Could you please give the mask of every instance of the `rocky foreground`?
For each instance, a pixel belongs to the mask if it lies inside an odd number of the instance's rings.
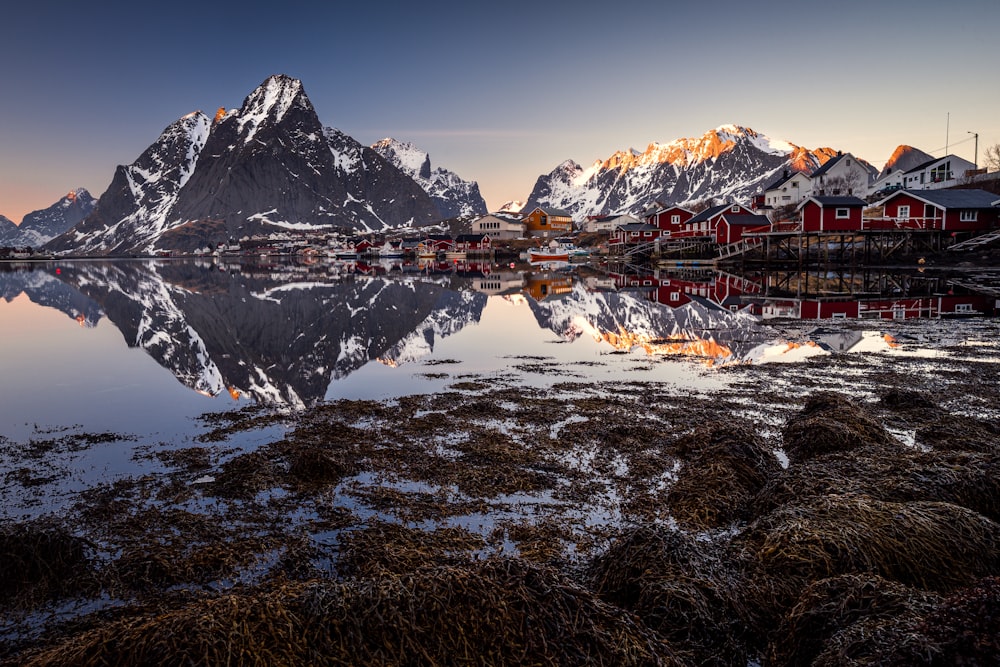
[[[712,395],[682,394],[668,385],[583,383],[569,376],[545,390],[457,375],[448,393],[379,402],[339,401],[295,416],[257,409],[208,416],[198,445],[141,447],[137,474],[91,487],[78,495],[70,512],[0,524],[0,660],[11,665],[197,664],[433,664],[906,665],[997,664],[1000,651],[1000,398],[996,391],[1000,354],[997,322],[984,322],[977,344],[940,342],[936,356],[837,355],[795,363],[725,369],[729,389]],[[106,445],[113,433],[32,441],[3,483],[44,489],[46,457],[62,450]],[[287,424],[283,434],[252,450],[233,446],[233,435]]]

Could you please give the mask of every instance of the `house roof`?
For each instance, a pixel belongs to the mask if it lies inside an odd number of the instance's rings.
[[[908,174],[917,172],[922,171],[932,165],[944,159],[945,158],[933,158],[915,166],[904,172],[904,173]]]
[[[708,220],[729,208],[731,204],[723,204],[707,208],[699,213],[698,213],[688,220],[688,223],[695,223]]]
[[[532,209],[531,213],[535,210],[539,210],[551,216],[563,217],[572,218],[572,214],[566,210],[554,208],[548,208],[541,206],[537,206]]]
[[[626,218],[636,221],[636,218],[627,214],[613,214],[607,215],[593,216],[590,220],[594,222],[605,222],[619,219]]]
[[[811,196],[798,205],[797,209],[803,208],[806,203],[811,201],[817,204],[821,207],[864,207],[868,205],[865,201],[857,197],[851,196]]]
[[[764,192],[775,190],[782,186],[785,183],[792,179],[798,172],[792,172],[786,171],[782,176],[772,183],[764,188]]]
[[[832,169],[836,164],[849,155],[850,154],[838,153],[839,154],[831,158],[812,173],[810,177],[814,178],[824,175]]]
[[[724,204],[708,208],[689,219],[686,223],[695,223],[708,220],[730,209],[734,206],[740,206],[741,210],[745,210],[745,208],[738,204],[731,203]]]
[[[722,217],[730,226],[770,226],[770,221],[767,216],[755,214],[742,214],[725,213]]]
[[[879,205],[901,195],[905,194],[924,202],[929,203],[944,209],[986,209],[993,208],[996,204],[996,195],[980,189],[939,189],[935,190],[899,190],[877,203]]]
[[[949,160],[956,160],[961,163],[974,164],[953,154],[950,154],[937,158],[933,158],[917,165],[904,172],[905,174],[909,174],[922,171],[936,164]]]
[[[618,226],[618,229],[626,231],[651,231],[658,230],[658,227],[642,222],[635,222],[633,223],[626,223]]]

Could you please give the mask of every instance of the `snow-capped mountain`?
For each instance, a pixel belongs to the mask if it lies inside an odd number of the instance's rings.
[[[37,248],[63,233],[81,221],[95,209],[96,201],[86,189],[79,188],[68,193],[51,206],[45,209],[32,212],[24,216],[19,227],[5,217],[0,216],[0,246],[32,247]]]
[[[403,142],[390,138],[385,138],[370,147],[417,182],[437,205],[439,219],[460,218],[470,219],[487,213],[487,206],[475,181],[465,181],[453,172],[440,167],[432,169],[430,155],[409,143]]]
[[[498,212],[515,213],[520,213],[524,207],[525,203],[521,201],[514,200],[504,203],[498,210]]]
[[[132,165],[119,167],[109,189],[102,195],[93,214],[49,245],[49,249],[101,254],[170,249],[194,249],[274,228],[316,229],[333,227],[375,229],[406,224],[425,225],[437,221],[435,205],[419,185],[376,153],[336,130],[324,129],[299,80],[275,74],[251,93],[238,110],[220,110],[213,119],[197,111],[171,124]]]
[[[569,159],[548,174],[539,177],[524,207],[529,210],[538,205],[564,209],[579,217],[609,213],[639,214],[650,204],[657,201],[667,204],[689,204],[711,198],[745,202],[785,170],[812,171],[837,153],[832,148],[809,150],[787,142],[774,140],[749,128],[735,125],[724,125],[705,133],[702,137],[678,139],[666,144],[652,143],[642,152],[634,150],[620,151],[605,160],[597,160],[587,169]]]

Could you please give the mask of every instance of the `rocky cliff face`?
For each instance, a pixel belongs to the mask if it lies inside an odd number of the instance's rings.
[[[475,181],[465,181],[453,172],[442,168],[432,168],[429,154],[408,143],[386,138],[373,145],[372,149],[412,178],[434,201],[440,219],[459,218],[470,219],[484,215],[488,212],[486,204]]]
[[[109,189],[102,195],[93,214],[49,245],[52,250],[101,254],[174,249],[191,250],[262,231],[330,228],[375,229],[406,224],[421,225],[436,222],[438,211],[428,195],[413,180],[371,150],[336,130],[324,129],[300,81],[281,75],[270,77],[246,98],[239,110],[220,110],[213,119],[198,111],[173,123],[132,165],[119,167]]]
[[[746,127],[727,125],[712,130],[699,138],[680,139],[666,144],[651,143],[644,151],[619,151],[606,160],[598,160],[586,169],[572,161],[563,162],[549,174],[539,178],[524,207],[527,211],[538,205],[560,208],[579,216],[618,213],[638,214],[654,201],[670,204],[689,204],[711,198],[745,202],[785,170],[812,171],[837,153],[832,149],[809,150],[785,142],[775,141]]]

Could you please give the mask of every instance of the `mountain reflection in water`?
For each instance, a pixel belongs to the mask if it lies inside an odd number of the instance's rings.
[[[485,264],[371,265],[362,263],[295,265],[219,264],[208,261],[83,261],[0,267],[0,295],[9,303],[23,294],[36,305],[57,310],[90,329],[105,317],[120,332],[129,348],[139,348],[189,388],[205,395],[301,408],[329,398],[380,396],[441,390],[460,373],[502,377],[532,374],[543,381],[635,378],[674,381],[699,377],[696,364],[649,369],[655,358],[681,356],[709,365],[768,361],[794,350],[799,354],[854,349],[863,341],[888,349],[892,342],[880,334],[817,329],[800,340],[784,341],[765,320],[775,316],[809,319],[994,314],[997,296],[943,278],[799,273],[738,276],[710,271],[664,272],[625,270],[514,268]],[[408,364],[415,371],[404,376],[392,370]],[[57,344],[74,345],[72,337],[65,332]]]

